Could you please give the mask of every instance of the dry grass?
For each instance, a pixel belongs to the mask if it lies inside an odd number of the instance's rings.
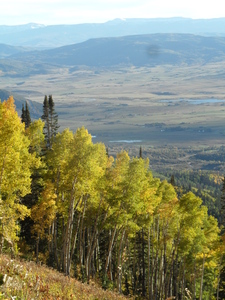
[[[74,131],[81,126],[85,126],[91,134],[97,136],[96,142],[103,141],[108,147],[117,146],[109,141],[120,140],[141,140],[143,146],[152,145],[156,146],[173,145],[179,146],[214,145],[224,145],[225,125],[225,108],[223,103],[198,105],[192,105],[188,102],[177,102],[173,100],[182,99],[206,99],[210,98],[225,99],[224,88],[224,71],[225,63],[214,63],[216,64],[171,66],[166,65],[151,67],[136,68],[98,69],[76,69],[62,68],[49,71],[49,74],[41,75],[35,75],[25,78],[21,78],[2,76],[0,87],[22,95],[29,99],[43,103],[44,95],[52,94],[56,105],[56,109],[59,114],[60,129],[67,127]],[[164,122],[163,128],[148,125]],[[201,126],[208,129],[204,134],[198,133]],[[183,133],[172,129],[178,126],[183,127]],[[171,103],[161,102],[161,100],[171,100]]]
[[[44,266],[40,266],[33,262],[28,262],[16,259],[12,259],[8,256],[4,255],[0,255],[0,299],[28,300],[37,299],[49,300],[54,299],[61,300],[65,299],[78,300],[85,299],[96,300],[100,299],[121,300],[126,298],[110,291],[105,291],[99,287],[93,282],[90,285],[84,284],[72,278],[69,278],[54,270]]]

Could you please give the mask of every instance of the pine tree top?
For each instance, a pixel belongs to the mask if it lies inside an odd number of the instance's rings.
[[[22,110],[21,119],[22,123],[25,123],[25,128],[28,128],[30,126],[31,122],[31,120],[29,108],[27,101],[26,102],[25,107],[24,109],[24,104],[22,104]]]

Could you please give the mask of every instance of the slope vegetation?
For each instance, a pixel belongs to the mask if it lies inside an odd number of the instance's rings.
[[[0,255],[0,299],[66,299],[76,300],[85,299],[98,299],[121,300],[126,298],[115,293],[103,290],[93,283],[89,285],[80,282],[72,278],[67,277],[58,272],[48,268],[45,266],[40,266],[33,262],[28,262],[17,259],[12,259],[8,256],[4,255]],[[16,298],[12,297],[16,295]]]

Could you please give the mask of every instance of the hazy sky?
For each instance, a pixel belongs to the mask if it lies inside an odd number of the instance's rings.
[[[145,18],[168,17],[175,17],[206,18],[212,18],[225,17],[225,0],[139,0],[0,0],[0,25],[9,25],[24,24],[32,22],[48,25],[53,24],[71,24],[91,22],[99,23],[118,18]]]

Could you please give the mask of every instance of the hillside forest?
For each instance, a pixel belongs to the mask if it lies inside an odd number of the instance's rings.
[[[101,284],[104,289],[114,290],[125,295],[133,296],[137,299],[225,299],[225,263],[224,254],[225,192],[222,192],[221,207],[214,215],[208,211],[207,202],[200,199],[204,192],[194,188],[179,189],[172,178],[168,181],[153,176],[148,159],[142,157],[141,150],[138,157],[130,157],[127,151],[121,151],[113,158],[103,143],[92,143],[92,137],[84,127],[78,128],[75,133],[67,129],[59,133],[58,118],[52,97],[44,97],[42,119],[31,121],[28,106],[23,107],[21,119],[16,112],[13,97],[0,103],[0,251],[15,256],[19,255],[54,268],[66,275],[88,283],[93,280]]]

